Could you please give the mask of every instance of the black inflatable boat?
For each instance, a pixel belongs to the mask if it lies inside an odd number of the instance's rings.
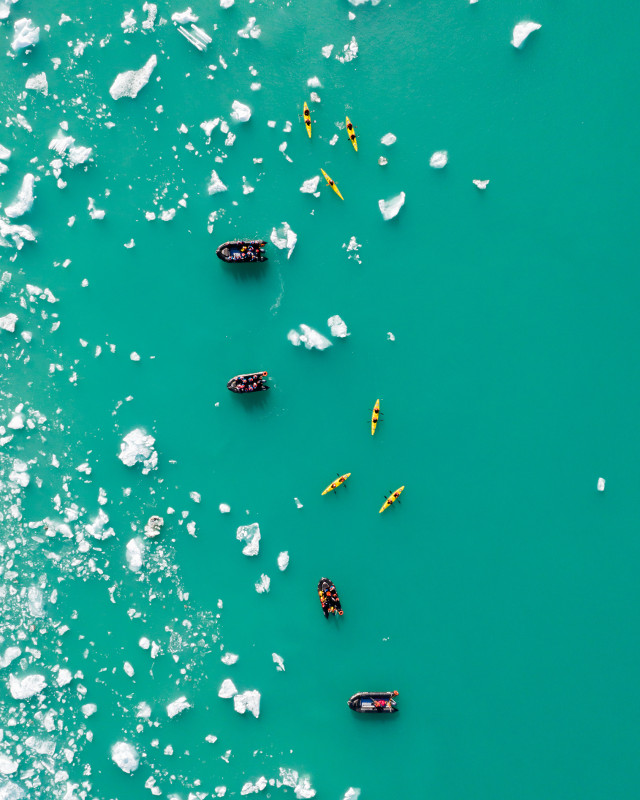
[[[343,615],[343,611],[341,605],[335,586],[328,578],[321,578],[318,584],[318,592],[323,611],[326,618],[331,614],[336,614]]]
[[[390,713],[397,712],[396,702],[394,698],[399,694],[396,690],[391,692],[361,692],[354,695],[348,700],[348,704],[351,709],[360,713]]]
[[[227,382],[227,388],[234,393],[245,393],[265,391],[270,388],[265,381],[268,374],[265,370],[264,372],[250,373],[235,376]]]
[[[222,244],[217,248],[216,253],[219,258],[228,263],[261,262],[266,261],[267,257],[264,253],[265,240],[240,240],[238,241],[229,241]]]

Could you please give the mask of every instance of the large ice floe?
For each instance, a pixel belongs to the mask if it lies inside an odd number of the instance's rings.
[[[135,98],[143,87],[147,84],[157,64],[157,58],[154,53],[148,60],[143,67],[137,70],[131,70],[118,74],[109,90],[110,95],[114,99],[119,99],[123,97]]]
[[[247,556],[256,556],[259,552],[259,546],[261,535],[258,523],[252,523],[252,524],[238,527],[236,533],[236,540],[247,542],[242,551],[243,554]]]
[[[26,90],[32,90],[40,92],[46,96],[48,95],[48,83],[45,71],[32,76],[27,79],[25,86]]]
[[[316,330],[305,324],[300,324],[299,331],[292,329],[288,332],[287,337],[290,342],[295,346],[304,345],[306,349],[313,349],[322,350],[326,349],[332,345],[331,341]]]
[[[291,228],[287,222],[283,221],[280,228],[273,228],[270,237],[271,242],[279,249],[287,249],[288,253],[287,257],[290,258],[297,242],[297,235]]]
[[[395,196],[388,200],[379,200],[378,203],[380,211],[384,220],[387,221],[397,216],[405,201],[405,193],[401,192],[400,194]]]
[[[114,744],[111,749],[111,757],[115,764],[125,773],[132,773],[139,767],[139,756],[135,748],[129,743],[123,741],[119,741]]]
[[[516,24],[513,30],[511,44],[517,48],[521,48],[525,41],[531,33],[541,28],[541,24],[531,21],[523,21],[517,24]]]
[[[120,447],[119,459],[127,466],[133,466],[139,463],[143,465],[142,474],[147,474],[152,470],[156,468],[158,461],[157,453],[154,448],[155,438],[140,428],[136,428],[124,437]]]
[[[22,700],[30,698],[40,693],[46,688],[47,684],[44,676],[37,673],[33,673],[20,678],[12,674],[9,677],[9,689],[11,696],[15,699]]]
[[[244,692],[236,694],[233,698],[234,702],[234,708],[238,713],[243,714],[248,710],[256,718],[258,718],[260,713],[260,702],[261,696],[259,690],[248,690]]]
[[[212,195],[221,192],[227,191],[227,186],[222,182],[217,173],[216,170],[213,170],[210,179],[207,189],[209,195]]]
[[[244,104],[237,100],[233,100],[232,107],[231,117],[235,120],[239,122],[246,122],[250,120],[251,116],[251,110],[248,105]]]
[[[5,208],[5,213],[8,218],[16,218],[21,216],[31,210],[34,200],[33,191],[35,180],[35,176],[28,172],[24,177],[20,188],[15,198],[11,204]]]
[[[128,542],[126,546],[125,555],[128,567],[131,571],[136,572],[140,571],[143,565],[145,548],[143,541],[140,537],[135,537]]]
[[[40,28],[35,26],[31,20],[27,18],[18,19],[14,24],[14,35],[11,46],[14,51],[25,49],[35,45],[39,40]]]

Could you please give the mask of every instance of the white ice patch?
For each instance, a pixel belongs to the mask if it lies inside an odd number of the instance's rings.
[[[285,671],[284,661],[281,656],[274,652],[272,654],[272,658],[277,667],[277,671]]]
[[[606,482],[604,478],[600,477],[599,476],[597,483],[597,490],[601,492],[605,491],[605,484]]]
[[[0,330],[4,330],[10,332],[14,332],[16,324],[18,321],[18,316],[14,313],[10,313],[0,318]]]
[[[236,533],[236,539],[240,541],[245,541],[246,544],[242,551],[243,554],[247,556],[256,556],[259,552],[259,546],[261,535],[258,523],[252,523],[252,524],[238,527]]]
[[[256,718],[258,718],[260,713],[260,692],[256,690],[246,690],[248,691],[234,695],[234,708],[238,713],[243,714],[248,710]]]
[[[148,82],[157,64],[157,58],[154,53],[148,60],[143,67],[138,70],[131,70],[118,74],[109,91],[110,95],[115,100],[125,97],[135,98],[139,92]]]
[[[185,696],[182,696],[177,699],[173,701],[166,706],[166,712],[169,718],[172,718],[180,714],[185,710],[194,707],[187,700]]]
[[[97,712],[97,705],[92,703],[88,703],[81,706],[81,711],[86,718],[87,718]]]
[[[11,6],[18,0],[0,0],[0,20],[6,19],[10,15]]]
[[[322,56],[329,59],[334,48],[334,44],[330,44],[322,47]]]
[[[14,22],[14,35],[11,46],[14,51],[25,49],[34,45],[39,41],[40,28],[35,26],[31,20],[27,18],[23,18]]]
[[[246,39],[251,38],[255,39],[259,38],[261,34],[261,30],[256,24],[256,17],[250,17],[245,27],[237,32],[239,36]]]
[[[87,534],[99,540],[104,540],[115,535],[114,528],[106,527],[109,522],[109,518],[102,508],[100,508],[96,517],[89,523],[85,524],[84,529]]]
[[[386,134],[381,138],[381,143],[384,145],[389,146],[393,144],[397,141],[397,137],[392,133],[390,132]]]
[[[235,0],[220,0],[220,7],[224,9],[227,9],[233,6]]]
[[[33,191],[35,180],[35,176],[28,172],[24,177],[20,188],[17,195],[11,204],[5,208],[5,213],[8,218],[17,218],[28,212],[32,208],[34,200]]]
[[[40,92],[47,96],[48,94],[48,84],[46,74],[44,71],[28,78],[25,85],[26,89]]]
[[[193,23],[198,22],[199,18],[192,10],[189,6],[185,11],[181,12],[176,12],[171,15],[171,20],[179,24]]]
[[[222,503],[220,504],[219,505],[219,512],[223,514],[226,513],[230,513],[231,509],[231,508],[228,504]]]
[[[515,25],[513,30],[511,44],[517,48],[521,48],[525,41],[531,33],[541,28],[541,24],[531,21],[524,21]]]
[[[304,181],[300,188],[300,192],[305,193],[313,194],[317,192],[318,184],[321,176],[316,176]]]
[[[268,593],[270,589],[270,577],[263,573],[261,577],[259,582],[255,583],[255,588],[257,593]]]
[[[357,7],[358,6],[366,4],[367,2],[371,2],[371,6],[377,6],[381,1],[382,0],[349,0],[350,4]]]
[[[307,86],[311,87],[312,88],[322,88],[322,85],[320,80],[317,76],[313,76],[307,80]]]
[[[437,151],[433,153],[430,159],[429,164],[432,168],[438,169],[442,169],[447,165],[448,161],[448,152],[444,150],[440,151]]]
[[[237,694],[237,690],[232,680],[227,678],[222,683],[218,693],[218,697],[225,699],[231,698]]]
[[[336,59],[343,63],[347,63],[355,59],[358,55],[358,44],[354,35],[350,42],[344,45],[342,55],[336,55]]]
[[[235,120],[239,122],[248,122],[251,117],[251,110],[248,105],[244,104],[237,100],[233,100],[232,107],[231,117]]]
[[[143,463],[143,474],[147,474],[152,470],[156,468],[158,461],[157,453],[154,449],[155,438],[149,434],[146,434],[143,429],[137,428],[126,435],[123,440],[120,447],[120,453],[118,457],[126,466],[133,466],[138,463]]]
[[[20,700],[27,699],[42,692],[46,688],[47,684],[43,675],[35,673],[27,675],[21,678],[11,674],[9,678],[9,688],[12,698]]]
[[[285,571],[288,566],[290,558],[288,551],[283,551],[279,553],[277,560],[277,564],[280,571]]]
[[[490,180],[484,180],[474,179],[472,182],[477,188],[481,190],[485,190],[489,184]]]
[[[94,198],[88,197],[88,209],[90,217],[94,220],[100,220],[104,218],[106,213],[104,210],[96,209]]]
[[[0,144],[0,159],[5,160],[9,159],[11,156],[11,150]]]
[[[121,23],[121,27],[126,34],[132,33],[135,29],[136,24],[136,20],[133,14],[134,14],[133,9],[125,12],[124,18]]]
[[[223,654],[221,658],[221,662],[226,665],[233,665],[238,661],[239,655],[228,652]]]
[[[0,775],[12,775],[20,768],[20,761],[14,761],[8,756],[4,754],[0,754]],[[4,786],[7,784],[3,783],[0,787],[0,798],[4,798]]]
[[[401,192],[400,194],[386,201],[382,199],[378,201],[379,208],[383,218],[386,221],[396,217],[405,202],[405,193]]]
[[[127,543],[125,552],[127,564],[129,569],[134,572],[138,572],[142,568],[144,557],[145,547],[143,541],[140,537],[135,537]]]
[[[0,656],[0,668],[5,668],[10,665],[13,661],[21,655],[21,648],[14,646],[7,647],[7,648],[2,656]]]
[[[339,315],[334,315],[329,318],[327,322],[332,336],[339,338],[344,338],[349,335],[346,323],[341,318]]]
[[[209,195],[212,195],[221,192],[227,191],[227,187],[220,179],[216,171],[217,170],[213,170],[211,176],[207,189]]]
[[[290,330],[286,337],[295,347],[302,343],[306,349],[312,349],[323,350],[333,345],[329,340],[316,330],[305,324],[299,326],[301,333],[294,329]]]
[[[279,249],[288,249],[288,258],[290,258],[297,242],[297,235],[291,228],[287,222],[283,221],[280,228],[273,228],[270,237],[271,242]]]
[[[361,791],[359,788],[349,787],[344,796],[342,800],[356,800],[360,797]],[[475,2],[477,0],[471,0],[471,2]]]
[[[139,767],[139,757],[135,748],[127,742],[119,741],[112,746],[111,753],[112,760],[124,773],[132,773]]]

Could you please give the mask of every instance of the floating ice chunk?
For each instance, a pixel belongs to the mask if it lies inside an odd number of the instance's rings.
[[[25,49],[34,45],[39,41],[40,28],[34,26],[32,21],[27,18],[23,18],[14,22],[14,35],[11,46],[14,51]]]
[[[106,213],[104,210],[96,209],[94,198],[88,197],[88,209],[90,217],[95,220],[100,220],[104,218]]]
[[[256,690],[246,690],[248,691],[234,695],[234,708],[238,713],[243,714],[248,710],[252,713],[255,718],[259,718],[260,708],[260,692]]]
[[[142,7],[144,12],[145,10],[148,14],[147,19],[143,21],[142,28],[146,30],[153,29],[155,22],[157,14],[157,4],[145,2]]]
[[[385,221],[389,220],[397,216],[405,201],[405,193],[401,192],[400,194],[386,201],[384,200],[379,200],[378,203],[380,211]]]
[[[238,661],[239,655],[228,652],[221,657],[221,662],[226,665],[232,665]]]
[[[246,122],[250,120],[251,116],[251,109],[246,105],[235,99],[232,104],[232,108],[231,117],[235,120],[239,122]]]
[[[9,159],[11,156],[11,150],[10,150],[2,145],[0,145],[0,159],[5,160]]]
[[[342,800],[356,800],[360,797],[361,791],[359,788],[349,787],[344,796]],[[478,0],[470,0],[470,2],[475,2]]]
[[[290,558],[288,551],[282,551],[278,556],[277,561],[278,567],[280,571],[286,570],[288,566]]]
[[[232,680],[230,679],[225,679],[221,685],[218,694],[219,697],[225,699],[231,698],[237,694],[237,690]]]
[[[219,504],[219,509],[220,513],[228,513],[232,510],[231,509],[229,505],[224,503],[220,503],[222,504]]]
[[[213,169],[207,190],[209,195],[212,195],[220,192],[227,191],[227,187],[220,179],[215,169],[214,171]]]
[[[200,125],[204,132],[207,137],[210,137],[213,130],[216,128],[220,121],[220,118],[215,118],[215,119],[203,122]]]
[[[261,30],[256,24],[256,18],[251,16],[248,20],[247,25],[242,29],[238,30],[238,35],[243,38],[258,38],[261,34]]]
[[[328,58],[330,57],[334,47],[333,43],[328,45],[322,47],[322,53],[323,57]]]
[[[139,767],[139,757],[135,748],[130,744],[123,741],[119,741],[112,746],[111,753],[112,760],[124,773],[132,773]]]
[[[20,188],[17,195],[11,204],[5,208],[5,213],[8,218],[17,218],[28,212],[32,208],[34,200],[33,191],[35,180],[35,176],[28,172],[24,177]]]
[[[308,800],[316,795],[316,791],[312,787],[308,777],[304,777],[299,780],[294,789],[294,793],[298,800]]]
[[[136,24],[136,20],[133,15],[134,13],[133,9],[125,12],[124,20],[121,23],[121,27],[125,33],[130,33],[134,31]]]
[[[260,581],[255,584],[256,592],[260,593],[264,593],[269,592],[270,588],[270,577],[263,573],[261,576]]]
[[[125,672],[129,677],[133,677],[135,673],[134,669],[130,662],[126,661],[125,660],[123,667],[123,668]]]
[[[240,794],[245,795],[253,793],[258,793],[264,789],[267,785],[267,781],[266,777],[262,776],[257,780],[255,784],[249,781],[244,783],[241,790]]]
[[[343,55],[336,55],[337,60],[338,60],[342,63],[347,63],[355,59],[358,55],[358,44],[355,36],[352,36],[351,41],[343,46]]]
[[[38,91],[42,93],[46,96],[48,95],[48,84],[46,74],[44,71],[28,78],[25,85],[25,89]]]
[[[313,76],[307,80],[307,86],[314,88],[322,88],[322,85],[320,80],[317,76]]]
[[[334,315],[328,319],[327,323],[330,328],[331,335],[340,338],[344,338],[349,335],[346,324],[339,315]]]
[[[226,9],[232,7],[235,1],[236,0],[220,0],[220,4],[221,8]]]
[[[213,744],[217,741],[218,737],[214,735],[210,734],[209,734],[205,737],[205,741],[206,741]]]
[[[139,362],[141,359],[140,355],[135,351],[130,352],[130,360],[135,362]]]
[[[107,528],[109,521],[108,515],[100,508],[96,517],[89,523],[84,526],[85,531],[91,536],[99,540],[104,540],[115,535],[113,528]]]
[[[541,25],[535,22],[529,21],[523,21],[517,24],[516,24],[513,30],[511,44],[517,48],[521,48],[525,41],[531,33],[541,28]]]
[[[169,718],[172,718],[180,714],[187,709],[192,708],[192,704],[188,702],[185,696],[182,696],[177,699],[173,701],[166,706],[166,712]]]
[[[287,335],[287,339],[295,346],[299,346],[301,342],[301,337],[299,332],[292,328]]]
[[[384,145],[389,146],[393,144],[397,141],[397,137],[392,133],[390,132],[386,134],[381,138],[381,143]]]
[[[92,703],[88,703],[81,706],[81,711],[86,718],[87,718],[97,712],[97,705]]]
[[[124,97],[135,98],[139,92],[148,82],[157,64],[157,58],[154,53],[148,60],[143,67],[138,70],[131,70],[118,74],[109,91],[110,94],[114,100]]]
[[[311,92],[310,95],[310,100],[311,102],[320,103],[321,99],[319,95],[315,92]]]
[[[126,560],[129,569],[134,572],[138,572],[142,568],[145,548],[143,541],[140,537],[135,537],[128,542],[126,546]]]
[[[357,7],[358,6],[366,4],[368,2],[370,2],[372,6],[377,6],[381,0],[349,0],[350,4]]]
[[[30,482],[30,477],[28,471],[28,465],[23,461],[19,459],[14,459],[11,472],[9,474],[9,480],[13,483],[22,488],[26,488]]]
[[[294,346],[298,346],[302,342],[306,349],[314,349],[323,350],[333,345],[329,340],[317,331],[305,324],[299,325],[301,333],[295,330],[288,331],[287,337]]]
[[[391,332],[387,332],[387,340],[392,341],[392,342],[395,341],[395,335]]]
[[[17,323],[18,319],[17,315],[14,313],[10,313],[0,318],[0,330],[4,330],[10,332],[14,332],[16,323]]]
[[[380,156],[378,160],[378,164],[381,166],[384,166],[388,164],[388,159],[383,156]]]
[[[270,237],[271,242],[279,249],[288,249],[288,254],[287,258],[290,258],[297,242],[297,235],[291,228],[287,222],[283,221],[280,228],[273,228]]]
[[[42,692],[47,686],[46,681],[43,675],[35,673],[27,675],[21,678],[11,674],[9,678],[9,689],[12,697],[19,700],[26,699]]]
[[[434,152],[430,159],[429,163],[431,167],[437,169],[441,169],[445,167],[448,161],[448,152],[443,150]]]
[[[8,756],[4,754],[0,754],[0,775],[12,775],[19,769],[20,761],[14,761]],[[0,786],[0,797],[3,797],[3,785]]]
[[[316,176],[304,181],[300,188],[300,192],[312,194],[316,192],[320,178],[320,176]]]
[[[485,180],[473,179],[473,184],[477,186],[477,188],[481,190],[485,190],[488,185],[490,181],[491,180]]]
[[[303,505],[301,501],[296,497],[294,497],[294,501],[296,505],[297,508],[299,509],[303,508]]]
[[[6,19],[9,16],[12,4],[18,1],[16,0],[0,0],[0,20]]]
[[[199,18],[192,10],[189,6],[185,11],[181,12],[176,12],[171,15],[171,20],[179,24],[193,23],[198,22]]]
[[[7,647],[7,648],[2,656],[0,656],[0,668],[5,668],[10,665],[13,661],[21,655],[21,648],[14,646]]]
[[[73,678],[71,671],[65,668],[61,668],[58,672],[56,679],[59,686],[62,687],[69,684]]]
[[[597,483],[597,490],[601,492],[605,491],[605,484],[606,482],[604,478],[600,477],[599,476]]]
[[[256,556],[259,552],[259,544],[261,537],[261,535],[258,523],[254,523],[244,526],[238,526],[236,534],[236,539],[247,543],[241,552],[247,556]]]
[[[0,217],[0,246],[10,246],[7,237],[11,238],[18,251],[23,247],[25,241],[35,241],[35,235],[32,229],[27,225],[13,225]]]
[[[284,661],[282,657],[276,653],[274,652],[272,655],[273,660],[277,667],[278,672],[279,671],[285,671]]]
[[[154,437],[148,434],[141,428],[136,428],[125,436],[121,444],[119,459],[127,466],[133,466],[138,463],[143,463],[143,474],[148,474],[151,470],[156,468],[158,461],[157,453],[153,448],[155,441]]]

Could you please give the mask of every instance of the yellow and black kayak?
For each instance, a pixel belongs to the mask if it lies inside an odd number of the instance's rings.
[[[347,480],[351,473],[345,473],[337,478],[337,479],[328,486],[325,489],[321,494],[324,495],[336,489],[340,486]]]
[[[308,106],[307,102],[305,100],[303,107],[303,117],[305,125],[309,138],[311,138],[312,133],[310,112]]]
[[[380,401],[381,400],[377,399],[374,406],[372,413],[371,422],[371,433],[372,437],[375,433],[379,419],[380,409]]]
[[[399,497],[404,490],[405,486],[401,486],[386,499],[385,502],[380,509],[379,513],[381,514],[395,502]]]
[[[328,184],[343,201],[344,199],[337,186],[327,173],[321,168],[321,171],[326,180]]]
[[[358,151],[358,146],[354,128],[348,116],[346,116],[346,129],[350,140],[356,152]]]

